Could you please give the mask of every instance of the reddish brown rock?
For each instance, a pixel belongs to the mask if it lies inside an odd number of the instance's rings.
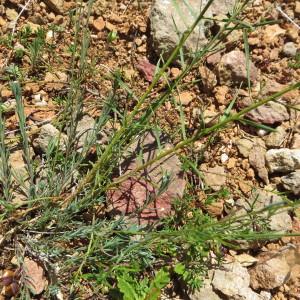
[[[218,66],[218,71],[220,83],[224,85],[239,85],[242,83],[246,84],[247,82],[246,59],[245,55],[242,51],[238,50],[234,50],[224,55],[223,56]],[[251,82],[255,82],[258,78],[258,70],[251,61],[250,64],[250,78]]]
[[[135,222],[144,225],[150,224],[159,219],[172,213],[171,206],[173,200],[178,197],[182,197],[186,183],[182,176],[181,164],[177,156],[173,155],[162,159],[152,165],[145,168],[142,173],[138,174],[127,179],[116,189],[109,192],[108,197],[111,201],[114,212],[126,215],[130,218],[131,222]],[[148,162],[156,156],[159,151],[156,140],[153,134],[149,132],[144,136],[140,138],[130,149],[131,155],[120,165],[125,174]],[[160,142],[164,150],[172,147],[165,137],[161,137]],[[169,174],[170,182],[166,188],[160,191],[160,187],[165,179],[167,174]]]

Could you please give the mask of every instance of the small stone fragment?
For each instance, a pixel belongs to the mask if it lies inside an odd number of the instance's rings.
[[[14,9],[8,8],[6,10],[6,15],[8,20],[11,21],[15,21],[17,18],[18,14]]]
[[[228,87],[223,85],[224,86],[219,86],[215,87],[214,91],[215,93],[215,97],[219,105],[227,105],[228,103],[227,97],[226,97],[229,92],[229,88]]]
[[[39,265],[33,260],[27,257],[25,257],[24,262],[22,268],[24,271],[24,282],[25,284],[30,290],[33,295],[37,295],[41,294],[44,290],[47,282],[45,277],[43,268]]]
[[[286,32],[287,31],[283,29],[277,24],[273,24],[275,25],[269,25],[265,26],[264,31],[263,40],[265,43],[273,45],[277,43],[280,36],[285,34]]]
[[[237,255],[234,256],[234,260],[240,263],[242,267],[247,267],[251,266],[257,262],[259,262],[257,261],[259,260],[254,257],[248,254],[244,253],[243,254]]]
[[[259,177],[263,180],[265,184],[268,184],[269,182],[268,176],[268,172],[265,166],[265,156],[266,150],[262,147],[260,145],[256,145],[250,150],[249,157],[249,162],[252,167],[256,170]]]
[[[76,137],[78,138],[78,142],[77,147],[80,148],[84,146],[86,141],[92,136],[94,129],[95,124],[95,120],[91,117],[87,115],[84,115],[82,119],[78,122],[76,130]]]
[[[201,165],[201,171],[203,171],[205,178],[204,180],[206,184],[210,187],[215,191],[219,191],[226,182],[226,175],[224,167],[220,166],[218,166],[211,168],[207,168],[205,164]]]
[[[184,91],[178,94],[180,95],[176,96],[175,97],[175,98],[177,102],[177,103],[181,103],[184,107],[185,106],[189,105],[191,101],[195,98],[195,96],[192,92],[186,91]]]
[[[282,144],[284,141],[286,137],[286,128],[282,126],[278,126],[280,127],[277,127],[275,132],[271,132],[265,139],[266,146],[269,148],[279,148]]]
[[[34,146],[46,153],[50,142],[52,142],[60,138],[59,145],[60,150],[64,152],[65,147],[65,143],[67,140],[67,136],[61,133],[51,124],[45,124],[40,128],[40,132],[38,137],[34,140]]]
[[[291,192],[295,195],[300,195],[300,170],[296,170],[296,171],[291,173],[287,175],[282,177],[281,179],[284,187],[287,191]]]
[[[136,65],[137,70],[142,74],[146,81],[152,82],[153,78],[155,74],[156,66],[153,64],[149,62],[147,58],[142,58],[144,59],[139,59]]]
[[[58,14],[63,14],[64,12],[64,0],[44,0],[44,1],[49,8],[54,12]]]
[[[289,57],[293,57],[295,56],[297,52],[297,48],[294,42],[286,42],[288,43],[284,44],[283,49],[284,50],[282,50],[285,56]]]
[[[201,77],[201,81],[204,89],[206,92],[211,92],[213,89],[217,84],[217,80],[216,76],[211,70],[204,66],[200,66],[199,68],[199,72]]]
[[[246,114],[246,117],[258,123],[260,123],[270,125],[277,123],[281,123],[284,121],[289,120],[289,114],[285,106],[282,104],[275,102],[270,102],[266,104],[258,107],[254,109]]]
[[[239,151],[242,155],[243,157],[248,158],[251,150],[253,148],[254,144],[250,139],[241,138],[236,140],[235,143]]]
[[[98,18],[94,20],[92,26],[93,24],[94,29],[100,32],[101,31],[105,28],[105,22],[103,18],[102,17],[98,17]]]
[[[290,273],[290,267],[286,261],[283,257],[276,257],[268,260],[257,265],[249,271],[250,276],[251,280],[251,286],[254,290],[259,289],[270,290],[279,287],[285,283],[289,279]]]
[[[239,50],[235,50],[223,55],[218,66],[218,72],[221,85],[239,85],[242,83],[247,83],[246,59],[244,52]],[[251,82],[255,82],[258,78],[258,70],[251,61],[250,64],[250,78]]]
[[[282,148],[280,149],[271,149],[266,152],[266,162],[270,173],[278,172],[285,173],[289,172],[294,171],[297,169],[300,169],[300,149],[294,149]]]

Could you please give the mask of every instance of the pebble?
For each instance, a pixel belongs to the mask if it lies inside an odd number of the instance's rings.
[[[220,157],[220,160],[222,164],[223,164],[228,161],[229,158],[227,154],[226,153],[222,153]]]
[[[103,18],[102,17],[98,17],[98,18],[94,20],[92,24],[95,30],[100,31],[102,31],[105,27],[105,22]]]
[[[191,102],[195,97],[195,96],[192,92],[186,91],[182,91],[184,92],[179,93],[179,95],[175,96],[175,101],[176,99],[177,103],[181,103],[184,106],[186,106],[190,104]]]
[[[296,171],[289,174],[281,178],[283,186],[286,190],[291,192],[295,195],[300,195],[300,170],[296,170]]]
[[[289,57],[293,57],[295,56],[297,52],[297,48],[294,42],[286,42],[288,43],[284,44],[283,48],[283,52],[285,56]]]
[[[286,173],[300,169],[300,149],[294,149],[282,148],[280,149],[271,149],[266,152],[266,157],[265,155],[267,165],[270,173],[271,173],[277,172]]]

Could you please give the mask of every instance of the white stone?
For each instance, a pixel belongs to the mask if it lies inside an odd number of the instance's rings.
[[[300,195],[300,170],[296,170],[296,171],[289,174],[281,178],[284,188],[289,191],[296,195]]]
[[[266,152],[266,163],[270,173],[278,172],[285,173],[295,171],[296,169],[300,169],[300,149],[293,149],[284,148],[280,149],[271,149]]]

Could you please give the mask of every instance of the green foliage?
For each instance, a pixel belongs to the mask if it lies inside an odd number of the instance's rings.
[[[299,69],[300,67],[300,53],[297,53],[293,59],[289,61],[288,66],[291,68],[295,69]]]
[[[110,31],[107,38],[108,43],[112,43],[114,41],[118,38],[118,36],[117,32],[113,30],[114,31]]]
[[[159,299],[162,290],[170,281],[169,272],[164,269],[160,269],[156,274],[149,284],[149,279],[145,278],[139,281],[132,277],[128,274],[123,274],[123,276],[117,278],[118,283],[118,287],[120,291],[123,295],[123,300],[155,300]]]

